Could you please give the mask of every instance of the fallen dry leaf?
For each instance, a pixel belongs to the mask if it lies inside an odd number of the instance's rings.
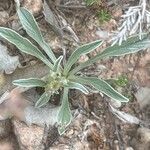
[[[130,114],[126,113],[122,111],[120,111],[116,109],[110,105],[111,110],[113,114],[114,114],[121,120],[126,123],[135,124],[140,124],[142,121],[136,117]]]

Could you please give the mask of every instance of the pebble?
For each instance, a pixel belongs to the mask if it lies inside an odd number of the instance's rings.
[[[135,150],[131,147],[128,147],[124,150]]]

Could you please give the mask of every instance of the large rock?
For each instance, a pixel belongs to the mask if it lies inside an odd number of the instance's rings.
[[[42,0],[23,0],[23,7],[25,7],[29,10],[34,14],[39,14],[39,13],[42,9]]]
[[[14,129],[16,135],[18,139],[19,145],[21,149],[22,150],[41,150],[41,144],[44,132],[44,128],[39,127],[35,125],[29,126],[26,125],[26,124],[14,119],[13,121]]]

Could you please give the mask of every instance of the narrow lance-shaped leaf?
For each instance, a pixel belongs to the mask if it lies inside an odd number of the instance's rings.
[[[11,43],[15,45],[19,50],[23,52],[31,55],[36,57],[42,61],[51,68],[52,68],[52,65],[47,58],[43,55],[41,51],[27,39],[23,37],[16,32],[8,28],[0,27],[0,36],[7,40]]]
[[[51,95],[45,92],[44,92],[37,102],[36,101],[35,107],[38,107],[39,108],[47,104],[50,99]]]
[[[150,37],[146,35],[145,34],[142,40],[139,40],[139,37],[137,36],[132,37],[128,39],[129,40],[123,42],[121,46],[120,46],[117,44],[113,46],[107,48],[101,53],[100,53],[94,57],[83,63],[77,67],[72,70],[69,74],[72,75],[79,71],[80,70],[100,60],[101,59],[102,59],[113,56],[120,56],[133,53],[149,48],[150,48]]]
[[[150,47],[150,38],[147,34],[143,34],[143,39],[140,40],[138,36],[135,36],[131,37],[125,41],[120,45],[117,44],[113,46],[111,46],[105,49],[102,53],[96,56],[99,57],[101,55],[101,57],[106,57],[117,56],[121,56],[123,55],[135,53],[141,50],[146,49]]]
[[[86,87],[79,83],[73,82],[68,82],[67,85],[64,86],[67,87],[70,89],[75,89],[79,90],[85,94],[88,94],[89,92]]]
[[[58,123],[60,126],[58,129],[59,133],[62,134],[65,132],[65,128],[71,123],[72,116],[69,105],[68,96],[68,88],[64,88],[64,94],[63,92],[62,102],[60,110],[58,114]]]
[[[61,62],[63,58],[63,56],[60,56],[56,61],[54,64],[53,71],[56,72],[60,70],[61,68]]]
[[[101,79],[94,77],[74,77],[75,81],[78,81],[79,83],[87,85],[92,86],[97,90],[103,93],[104,94],[105,94],[109,97],[115,100],[117,100],[121,102],[127,102],[129,101],[128,98],[125,97],[119,93],[114,89],[105,81]]]
[[[24,79],[14,80],[13,83],[14,85],[22,87],[44,87],[46,84],[43,80],[34,78],[30,78],[28,79]]]
[[[82,55],[89,53],[98,47],[103,43],[102,41],[98,40],[99,41],[94,41],[94,42],[83,45],[76,49],[69,58],[68,61],[65,66],[64,70],[64,74],[67,74],[71,68],[72,66],[80,57]]]
[[[27,9],[20,7],[18,7],[17,12],[20,20],[23,27],[26,31],[28,35],[34,39],[45,51],[46,53],[52,61],[53,62],[55,62],[56,58],[54,54],[48,44],[45,42],[43,37],[39,29],[38,25],[33,16]]]

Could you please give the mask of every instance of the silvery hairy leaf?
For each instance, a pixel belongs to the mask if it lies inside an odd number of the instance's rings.
[[[59,126],[58,130],[60,134],[63,134],[65,132],[65,128],[71,123],[72,117],[71,111],[69,106],[68,95],[68,88],[64,88],[64,94],[63,92],[62,102],[58,115],[57,120],[58,118],[58,124]]]
[[[99,40],[95,41],[87,44],[85,44],[77,48],[72,54],[69,58],[67,63],[66,64],[64,69],[64,73],[67,74],[70,70],[72,66],[80,57],[81,56],[85,54],[87,54],[94,50],[101,45],[102,45],[103,42]]]
[[[45,42],[43,37],[39,29],[38,25],[33,16],[26,8],[18,7],[17,10],[18,15],[21,23],[23,27],[26,31],[28,35],[34,39],[41,47],[42,48],[43,48],[46,53],[52,61],[53,62],[55,62],[56,58],[54,54],[48,44]]]
[[[61,62],[63,58],[63,56],[61,56],[55,61],[53,69],[54,72],[58,72],[61,68]]]
[[[35,78],[30,78],[28,79],[23,79],[15,80],[14,79],[13,84],[20,87],[29,87],[27,88],[36,87],[44,87],[46,84],[43,80]]]
[[[27,54],[29,54],[36,57],[42,61],[51,68],[52,68],[52,65],[48,59],[44,56],[40,50],[27,39],[23,37],[16,32],[8,28],[2,27],[0,27],[0,36],[7,40],[8,41],[13,44],[21,51]]]
[[[103,59],[114,56],[119,56],[135,53],[141,50],[147,50],[145,49],[150,48],[150,36],[146,34],[143,34],[142,38],[140,41],[138,36],[134,36],[129,38],[120,45],[116,44],[113,46],[111,46],[107,48],[102,52],[98,53],[97,55],[85,62],[81,64],[72,70],[71,70],[69,74],[72,75],[79,71],[80,70],[86,67],[91,65],[96,62],[102,59]]]
[[[126,99],[126,97],[122,95],[118,92],[105,81],[101,79],[94,77],[76,77],[78,76],[74,77],[75,81],[77,81],[82,84],[85,85],[91,86],[93,87],[100,92],[115,100],[122,102],[127,102],[129,101],[127,97]]]
[[[48,93],[44,92],[37,102],[36,101],[35,107],[41,107],[47,104],[50,99],[51,95]]]
[[[70,80],[67,84],[67,85],[64,86],[67,87],[70,89],[75,89],[80,91],[84,93],[84,94],[88,94],[89,92],[87,88],[81,84],[76,82],[72,82]]]

